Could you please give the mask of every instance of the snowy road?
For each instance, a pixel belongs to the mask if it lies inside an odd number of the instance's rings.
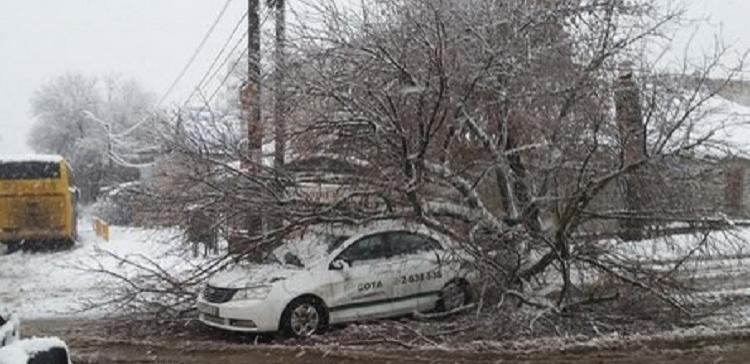
[[[745,364],[750,356],[750,330],[719,332],[710,337],[698,336],[667,340],[660,337],[614,347],[597,346],[570,348],[562,350],[545,347],[512,351],[476,351],[425,349],[415,349],[409,350],[385,348],[375,343],[361,347],[274,345],[256,345],[218,338],[212,341],[198,340],[188,340],[166,336],[162,338],[145,341],[108,339],[106,335],[99,334],[96,323],[77,320],[35,320],[23,324],[22,331],[27,335],[54,335],[64,337],[72,349],[73,360],[76,364],[135,363],[191,364],[206,363],[241,364],[249,363],[270,364],[334,363],[347,364],[403,363],[419,364],[423,363],[458,364],[466,363],[541,364],[657,364],[708,363]]]
[[[67,316],[96,316],[97,312],[79,313],[87,302],[106,300],[106,291],[114,285],[112,280],[86,270],[93,268],[102,268],[129,275],[128,268],[121,265],[110,253],[120,256],[142,255],[157,260],[166,267],[178,267],[186,262],[175,250],[180,232],[173,230],[153,230],[117,227],[111,227],[111,241],[106,242],[95,236],[89,220],[81,220],[79,224],[80,238],[73,250],[50,253],[36,253],[18,252],[7,255],[0,255],[0,308],[14,312],[24,319]]]

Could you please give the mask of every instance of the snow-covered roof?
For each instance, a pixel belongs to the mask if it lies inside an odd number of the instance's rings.
[[[733,149],[744,154],[750,154],[750,107],[742,105],[719,96],[714,96],[706,101],[698,111],[700,116],[700,120],[696,125],[699,134],[710,135],[709,140],[715,143],[720,144],[726,148]]]
[[[750,157],[750,108],[717,95],[710,97],[706,95],[700,95],[692,100],[701,100],[699,105],[692,110],[690,115],[686,120],[682,120],[682,115],[685,111],[695,106],[688,103],[689,95],[682,99],[675,99],[674,123],[680,123],[676,130],[671,130],[671,125],[678,125],[669,123],[649,125],[651,138],[662,138],[668,133],[674,132],[673,147],[690,147],[700,155],[715,158],[723,158],[735,156]]]
[[[59,155],[32,154],[31,154],[25,155],[0,155],[0,163],[23,162],[44,162],[59,163],[65,160],[63,157]]]

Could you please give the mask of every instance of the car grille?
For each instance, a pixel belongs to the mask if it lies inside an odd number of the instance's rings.
[[[214,303],[224,303],[230,301],[233,297],[238,291],[238,289],[217,288],[211,286],[207,286],[203,293],[203,297],[207,302]]]

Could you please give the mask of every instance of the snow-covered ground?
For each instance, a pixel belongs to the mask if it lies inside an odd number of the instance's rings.
[[[93,301],[100,302],[105,299],[107,290],[115,284],[115,280],[104,275],[92,273],[90,269],[101,268],[128,276],[133,274],[134,268],[123,264],[111,254],[123,257],[143,257],[156,261],[169,271],[176,272],[189,266],[190,257],[185,256],[176,249],[181,240],[181,232],[175,229],[155,230],[119,227],[110,227],[110,241],[106,242],[95,235],[89,219],[83,219],[79,222],[80,240],[72,250],[52,253],[36,253],[18,252],[7,255],[0,255],[0,309],[13,312],[25,319],[68,316],[96,315],[101,312],[92,311],[84,313],[80,312],[85,303]]]
[[[131,277],[136,273],[136,269],[123,263],[114,256],[154,261],[173,275],[201,263],[202,258],[195,258],[181,246],[183,241],[182,232],[177,229],[150,230],[137,228],[111,227],[111,239],[108,243],[95,236],[89,219],[83,219],[80,224],[80,240],[73,250],[53,253],[32,253],[18,252],[7,255],[0,254],[0,310],[15,312],[23,319],[95,316],[103,312],[97,310],[80,312],[88,302],[101,302],[106,300],[108,292],[120,282],[105,275],[93,273],[90,269],[101,269]],[[663,265],[667,270],[688,253],[692,257],[687,264],[698,271],[695,276],[710,282],[713,286],[707,287],[706,296],[717,297],[732,295],[750,297],[750,228],[744,227],[725,233],[712,233],[712,240],[707,243],[699,236],[687,235],[629,243],[603,241],[601,245],[615,244],[614,253],[624,259],[641,261],[645,264]],[[749,303],[745,321],[739,324],[750,324],[750,307]]]

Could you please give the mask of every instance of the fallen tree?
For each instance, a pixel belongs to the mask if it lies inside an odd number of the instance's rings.
[[[726,245],[707,231],[732,227],[722,203],[716,203],[723,158],[734,147],[716,136],[732,124],[708,122],[706,106],[721,90],[709,76],[720,66],[725,49],[720,47],[699,69],[683,69],[690,77],[661,76],[646,52],[666,27],[678,21],[679,13],[642,3],[618,1],[513,1],[475,0],[458,2],[385,0],[344,8],[327,1],[306,4],[300,12],[320,21],[291,26],[288,50],[294,55],[283,70],[287,95],[286,165],[247,160],[232,113],[208,112],[198,119],[182,118],[164,123],[159,139],[165,150],[163,181],[152,186],[152,210],[171,216],[189,209],[206,211],[239,249],[198,267],[190,276],[190,289],[207,276],[239,259],[256,259],[288,237],[317,224],[357,224],[378,220],[403,219],[415,221],[454,239],[471,258],[468,263],[485,278],[478,309],[525,306],[540,313],[524,317],[565,316],[585,311],[584,307],[634,300],[663,303],[679,315],[689,316],[696,308],[692,287],[683,279],[696,268],[691,263],[696,256],[718,256],[738,245]],[[696,231],[667,263],[651,264],[622,251],[620,246],[677,226]],[[331,188],[335,191],[324,197],[308,187]],[[729,79],[742,69],[742,63],[730,68]],[[193,291],[176,302],[186,306]]]

